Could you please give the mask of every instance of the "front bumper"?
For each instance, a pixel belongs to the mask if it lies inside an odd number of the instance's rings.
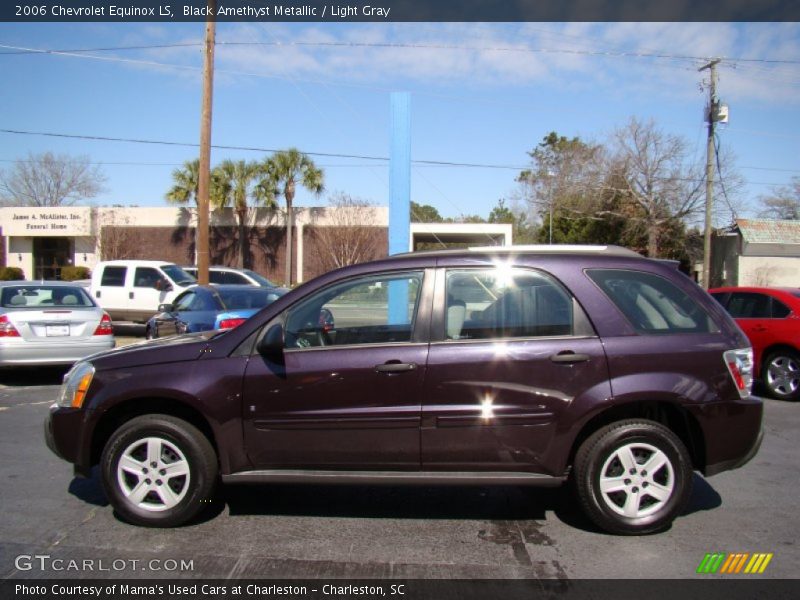
[[[76,473],[83,474],[88,473],[91,467],[89,457],[84,455],[82,444],[84,421],[84,414],[82,410],[78,409],[60,407],[53,403],[44,423],[44,437],[47,446],[55,455],[75,465]]]

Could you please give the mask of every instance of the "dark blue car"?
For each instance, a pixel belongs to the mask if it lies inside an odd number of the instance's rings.
[[[148,321],[146,327],[146,337],[150,339],[178,334],[199,332],[221,328],[230,328],[239,324],[284,294],[287,290],[280,288],[251,287],[238,285],[211,285],[205,286],[197,285],[180,294],[172,304],[160,305],[158,314]],[[224,315],[223,319],[218,319],[219,315]]]

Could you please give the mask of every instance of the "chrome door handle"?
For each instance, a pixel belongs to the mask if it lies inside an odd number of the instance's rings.
[[[417,366],[415,363],[409,363],[390,362],[377,365],[374,368],[376,372],[381,373],[390,373],[388,374],[406,372],[416,370]]]
[[[571,351],[566,351],[550,356],[550,360],[555,363],[564,364],[571,364],[588,361],[591,357],[587,354],[575,353]]]

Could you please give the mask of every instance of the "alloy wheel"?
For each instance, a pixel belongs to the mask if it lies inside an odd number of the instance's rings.
[[[675,484],[675,476],[671,462],[664,452],[652,445],[643,443],[630,443],[621,446],[611,453],[605,462],[600,472],[600,491],[604,502],[611,510],[620,515],[629,518],[645,517],[654,513],[663,507],[672,496]]]
[[[167,510],[176,506],[182,501],[190,487],[191,476],[188,462],[184,454],[174,443],[159,437],[147,437],[134,441],[123,451],[117,466],[117,477],[119,488],[127,501],[138,508],[155,512]]]
[[[783,355],[776,355],[770,361],[767,368],[766,379],[766,383],[770,390],[781,397],[791,396],[797,393],[800,388],[800,365],[797,360],[789,356]]]

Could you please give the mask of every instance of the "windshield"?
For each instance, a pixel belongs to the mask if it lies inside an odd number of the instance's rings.
[[[263,276],[251,270],[244,270],[243,272],[259,283],[261,285],[267,287],[277,287],[277,285],[269,280]]]
[[[286,292],[282,290],[267,289],[241,286],[241,289],[229,290],[221,290],[219,294],[226,309],[230,310],[243,309],[260,309],[272,303]]]
[[[167,274],[177,285],[185,287],[186,286],[196,284],[197,282],[195,278],[181,268],[175,265],[164,265],[160,267],[166,275]]]
[[[39,285],[22,286],[3,287],[0,302],[4,308],[25,309],[42,309],[51,308],[55,306],[69,308],[82,308],[95,307],[94,303],[82,287],[74,286],[65,286]]]

